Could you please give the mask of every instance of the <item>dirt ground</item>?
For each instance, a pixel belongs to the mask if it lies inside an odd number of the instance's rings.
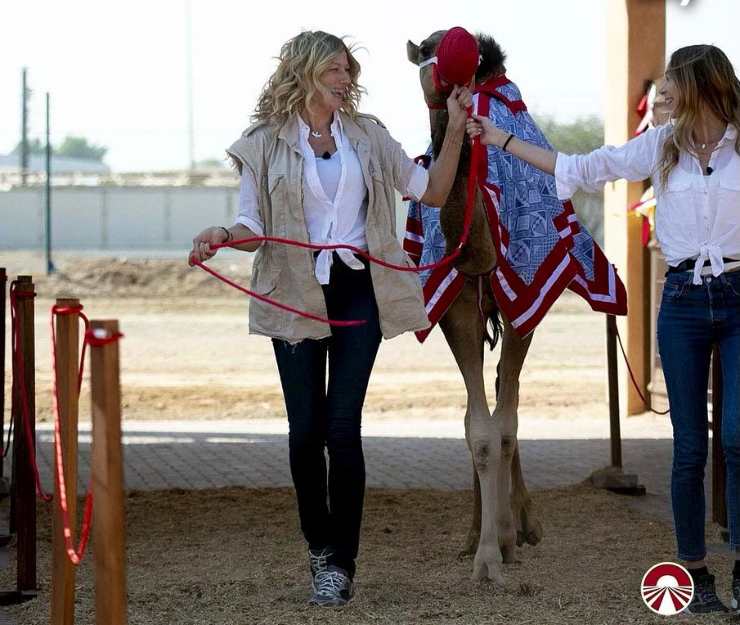
[[[118,318],[125,338],[121,343],[123,410],[125,419],[187,419],[283,417],[284,408],[270,340],[247,334],[248,299],[197,269],[189,269],[182,260],[135,260],[65,256],[58,260],[59,273],[48,279],[43,275],[41,257],[31,253],[0,253],[0,267],[6,267],[10,276],[32,272],[36,277],[37,420],[50,420],[50,348],[49,311],[55,297],[79,297],[90,318]],[[520,419],[533,415],[556,418],[583,417],[608,418],[605,381],[605,316],[592,312],[579,297],[565,292],[537,330],[521,378]],[[466,398],[462,379],[440,330],[436,329],[422,346],[413,335],[405,335],[382,344],[367,396],[365,420],[403,415],[419,418],[463,418]],[[211,265],[248,284],[248,256],[233,254],[224,259],[214,258]],[[486,358],[489,397],[492,401],[498,348]],[[89,400],[86,384],[81,399],[81,419],[87,419]]]
[[[307,607],[308,589],[307,559],[298,529],[293,495],[287,490],[227,490],[184,492],[131,493],[127,500],[129,621],[133,625],[300,625],[312,623],[370,624],[551,625],[572,624],[607,625],[666,623],[666,618],[652,615],[641,601],[639,587],[642,576],[650,565],[669,559],[674,550],[670,527],[633,512],[626,498],[582,486],[533,494],[546,531],[540,546],[517,548],[517,563],[505,566],[505,587],[470,580],[472,561],[456,558],[467,528],[470,503],[467,492],[401,491],[368,491],[355,600],[341,611]],[[49,519],[40,507],[40,563],[42,591],[38,598],[9,612],[22,625],[48,624]],[[80,568],[77,584],[77,625],[93,624],[93,596],[90,552]],[[719,593],[727,599],[731,566],[727,557],[713,557]],[[698,618],[699,623],[728,623],[728,618]],[[8,572],[0,574],[0,586],[9,586]]]
[[[542,545],[517,550],[518,563],[505,567],[506,587],[470,582],[471,560],[457,560],[470,514],[469,492],[368,491],[356,600],[342,611],[319,611],[305,606],[308,589],[304,546],[298,530],[293,496],[288,491],[227,489],[215,491],[130,493],[127,501],[129,608],[131,625],[301,624],[306,623],[386,624],[616,624],[664,622],[647,611],[638,595],[641,577],[650,565],[672,558],[674,546],[670,527],[631,510],[624,498],[583,487],[533,493],[546,531]],[[43,278],[40,255],[0,252],[0,264],[11,275],[33,273],[36,277],[37,419],[48,422],[50,405],[49,309],[55,297],[79,296],[90,318],[118,318],[125,337],[120,344],[124,419],[282,418],[283,404],[269,340],[247,335],[247,300],[196,269],[188,269],[182,260],[135,260],[65,256],[58,258],[59,274]],[[521,379],[520,421],[532,416],[561,420],[565,428],[572,417],[608,418],[605,391],[604,316],[591,312],[579,298],[565,293],[537,331]],[[440,331],[436,330],[422,347],[412,335],[383,343],[366,401],[365,421],[389,418],[462,419],[465,408],[465,388]],[[40,597],[10,612],[20,625],[48,623],[49,520],[46,508],[40,508]],[[79,568],[77,624],[92,623],[91,552]],[[231,255],[211,263],[246,283],[249,269],[244,256]],[[719,589],[726,595],[730,563],[717,558]],[[489,396],[492,400],[498,349],[486,363]],[[12,565],[0,573],[0,587],[10,587]],[[87,383],[81,401],[83,420],[89,411]]]

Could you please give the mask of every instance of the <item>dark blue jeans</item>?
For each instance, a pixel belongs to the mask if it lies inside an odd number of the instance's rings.
[[[658,343],[667,388],[674,439],[671,491],[679,559],[698,560],[705,558],[705,498],[703,482],[708,451],[707,392],[712,346],[719,345],[723,380],[723,418],[721,434],[727,472],[727,507],[731,550],[740,547],[738,519],[738,491],[740,484],[740,272],[703,277],[701,285],[693,285],[691,272],[667,274],[658,321]]]
[[[274,348],[288,415],[290,468],[295,488],[302,531],[311,549],[333,548],[334,554],[327,562],[345,569],[353,578],[358,550],[365,486],[365,469],[361,438],[361,414],[369,379],[381,338],[378,313],[369,270],[351,270],[335,256],[329,285],[323,287],[329,318],[338,320],[367,319],[367,324],[353,327],[333,327],[331,337],[320,340],[305,340],[293,345],[281,340],[273,340]],[[328,452],[328,490],[325,448]],[[326,378],[328,358],[328,385]]]

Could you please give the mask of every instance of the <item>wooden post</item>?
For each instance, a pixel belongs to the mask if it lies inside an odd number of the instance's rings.
[[[722,420],[723,382],[719,350],[715,345],[712,355],[712,430],[713,434],[712,443],[712,519],[722,527],[727,528],[726,489],[726,475],[725,462],[722,444]]]
[[[73,545],[77,542],[75,534],[77,510],[78,404],[79,400],[78,383],[79,349],[79,313],[56,315],[56,361],[61,441],[65,479],[67,504],[71,526]],[[51,625],[73,625],[75,612],[75,582],[76,568],[69,559],[66,551],[62,513],[58,503],[59,491],[55,488],[52,522],[52,541]],[[56,305],[62,307],[79,307],[79,299],[56,299]],[[57,463],[55,453],[55,469]]]
[[[15,293],[19,296],[17,308],[17,321],[19,332],[18,346],[21,351],[23,363],[21,369],[14,367],[14,387],[15,433],[13,443],[13,458],[15,502],[15,526],[17,534],[17,589],[20,595],[34,595],[37,590],[36,561],[36,496],[34,474],[31,464],[31,451],[28,446],[24,421],[25,417],[20,398],[19,387],[20,378],[23,377],[28,403],[28,416],[32,433],[32,442],[35,452],[35,361],[34,338],[34,287],[31,276],[18,276]]]
[[[611,466],[622,469],[621,433],[619,407],[618,364],[617,353],[617,324],[615,315],[606,315],[607,341],[608,392],[609,398],[610,432],[611,460]]]
[[[123,470],[121,436],[121,409],[118,342],[113,342],[106,345],[91,347],[92,418],[93,424],[92,471],[93,492],[95,507],[93,529],[94,552],[96,625],[125,625],[127,621],[125,560],[125,534],[123,488]],[[91,321],[91,330],[101,338],[115,335],[118,331],[118,322],[114,320],[101,321]]]
[[[608,33],[607,72],[609,76],[605,118],[605,143],[620,145],[631,139],[640,120],[636,108],[644,93],[645,81],[663,76],[665,62],[665,24],[666,4],[665,0],[610,0],[607,4]],[[604,201],[605,250],[609,258],[617,267],[627,290],[629,315],[617,321],[627,355],[642,393],[646,398],[650,372],[650,349],[649,256],[641,241],[641,219],[627,209],[638,200],[644,191],[644,183],[619,181],[605,185]],[[624,365],[619,364],[620,404],[625,415],[646,411],[647,407],[631,384]]]
[[[0,268],[0,439],[0,449],[4,449],[5,442],[4,437],[5,393],[5,344],[6,322],[6,306],[7,274],[5,268]],[[4,474],[4,456],[0,455],[0,479]]]

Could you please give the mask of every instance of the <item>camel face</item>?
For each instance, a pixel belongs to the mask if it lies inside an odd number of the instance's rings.
[[[407,43],[407,56],[410,62],[418,66],[435,55],[438,44],[447,31],[441,30],[433,33],[418,45],[409,40]],[[446,99],[445,95],[438,93],[435,87],[433,79],[433,66],[430,64],[420,69],[420,80],[425,100],[429,105],[443,107],[445,106]]]

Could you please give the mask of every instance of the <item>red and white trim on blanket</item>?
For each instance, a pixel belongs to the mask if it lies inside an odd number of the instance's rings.
[[[574,246],[573,236],[581,230],[570,200],[563,201],[564,211],[553,221],[561,237],[537,271],[531,283],[527,284],[504,262],[510,241],[508,232],[497,217],[501,189],[487,182],[487,159],[482,158],[478,180],[494,243],[499,253],[499,263],[491,275],[491,286],[498,306],[520,336],[525,336],[533,331],[562,292],[568,287],[583,297],[593,310],[610,314],[626,314],[627,306],[626,291],[614,268],[598,246],[594,243],[593,280],[588,280],[581,265],[568,252]],[[453,268],[441,267],[432,273],[424,288],[425,304],[431,327],[416,334],[419,341],[423,341],[459,294],[464,284],[464,275]],[[527,109],[522,101],[511,102],[494,89],[509,82],[504,76],[479,87],[476,102],[479,115],[489,116],[490,96],[500,100],[514,113]],[[404,248],[417,265],[421,258],[423,239],[423,225],[418,219],[408,218]]]

